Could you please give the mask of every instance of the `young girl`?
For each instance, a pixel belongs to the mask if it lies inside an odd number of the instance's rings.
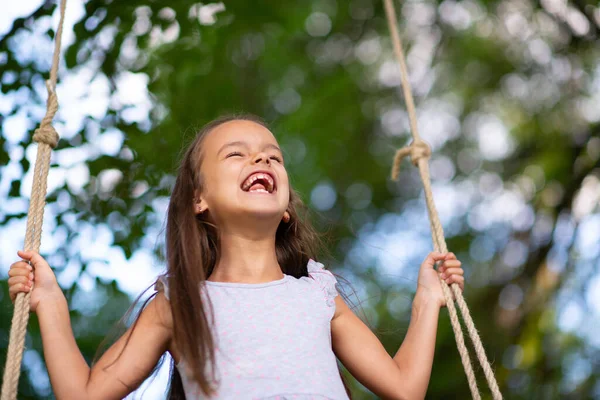
[[[338,369],[337,359],[363,384],[381,398],[398,399],[417,399],[425,396],[432,368],[439,310],[445,305],[438,274],[449,284],[455,282],[463,287],[463,269],[453,254],[430,253],[421,266],[410,325],[402,346],[392,359],[369,328],[353,313],[337,293],[335,277],[314,260],[318,237],[301,216],[302,204],[290,186],[281,151],[274,136],[264,124],[252,116],[224,118],[211,122],[200,131],[184,155],[169,204],[166,235],[167,273],[156,281],[157,293],[143,310],[133,326],[90,368],[77,347],[70,325],[68,305],[51,269],[41,256],[32,252],[17,252],[23,260],[13,264],[9,272],[10,295],[13,300],[19,292],[32,291],[31,310],[38,314],[45,358],[53,390],[57,399],[120,399],[138,387],[152,371],[163,354],[168,351],[176,364],[178,374],[172,379],[170,398],[203,399],[349,399]],[[436,261],[442,263],[437,273],[434,267]]]

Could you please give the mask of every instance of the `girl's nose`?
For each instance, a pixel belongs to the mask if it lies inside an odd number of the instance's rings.
[[[254,162],[256,164],[263,162],[267,164],[268,165],[270,165],[270,161],[269,157],[265,154],[264,153],[260,153],[255,157]]]

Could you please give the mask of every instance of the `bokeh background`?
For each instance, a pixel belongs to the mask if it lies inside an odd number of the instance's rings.
[[[41,253],[49,259],[70,302],[74,333],[86,358],[91,361],[97,347],[131,303],[164,268],[160,255],[166,206],[180,152],[199,126],[223,113],[247,111],[266,118],[285,150],[292,182],[312,211],[315,223],[327,239],[326,264],[348,281],[357,310],[371,325],[391,353],[396,351],[407,329],[419,263],[432,248],[420,181],[416,169],[405,162],[399,183],[388,178],[394,151],[409,142],[408,121],[381,1],[374,0],[228,1],[224,4],[171,0],[90,0],[68,4],[58,95],[61,107],[55,125],[62,138],[53,156]],[[592,0],[414,0],[396,4],[419,116],[419,129],[434,151],[431,163],[435,197],[451,249],[464,263],[467,276],[466,298],[506,399],[600,399],[600,45],[600,7]],[[7,292],[6,273],[22,243],[36,147],[30,139],[45,110],[45,80],[49,68],[58,13],[56,1],[3,1],[0,17],[0,331],[0,362],[4,365],[12,307]],[[429,399],[464,399],[470,396],[447,315],[442,311]],[[30,324],[20,388],[20,399],[52,398],[42,353],[39,329],[34,315]],[[164,399],[166,370],[130,398]],[[352,381],[355,399],[374,399],[373,395]],[[481,389],[486,388],[481,369],[477,369]]]

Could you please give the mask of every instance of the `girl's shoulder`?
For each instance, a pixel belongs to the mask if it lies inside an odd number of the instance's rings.
[[[331,272],[325,268],[323,264],[310,259],[307,265],[308,277],[303,277],[299,279],[311,284],[318,286],[325,296],[325,299],[328,306],[333,307],[335,304],[335,298],[338,294],[336,287],[337,283],[337,280]]]

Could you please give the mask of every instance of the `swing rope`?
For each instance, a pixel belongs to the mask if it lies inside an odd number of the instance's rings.
[[[50,73],[50,78],[45,82],[48,94],[46,113],[32,139],[38,143],[37,154],[35,164],[31,197],[28,212],[24,250],[39,252],[47,185],[47,178],[50,166],[51,151],[58,144],[59,136],[52,124],[53,119],[58,109],[58,100],[55,92],[57,80],[57,74],[60,55],[61,41],[66,5],[66,0],[60,0],[60,18],[55,37],[55,44],[53,58]],[[16,297],[11,327],[1,395],[0,400],[16,400],[21,369],[22,358],[25,346],[25,338],[30,311],[31,291],[27,293],[19,293]]]
[[[400,69],[403,92],[409,117],[409,122],[413,140],[411,144],[397,151],[394,158],[391,176],[393,180],[397,180],[401,162],[405,156],[410,156],[412,163],[418,167],[424,190],[435,251],[444,253],[448,251],[442,227],[433,198],[428,161],[431,155],[431,149],[421,138],[418,132],[416,113],[410,84],[408,80],[408,74],[396,19],[396,14],[392,0],[384,0],[387,19],[395,53]],[[465,371],[473,399],[477,400],[481,399],[467,348],[464,341],[462,329],[457,314],[453,299],[457,302],[471,339],[478,359],[482,367],[494,400],[501,400],[502,396],[478,333],[458,284],[454,283],[449,287],[440,277],[441,283],[458,349]]]

